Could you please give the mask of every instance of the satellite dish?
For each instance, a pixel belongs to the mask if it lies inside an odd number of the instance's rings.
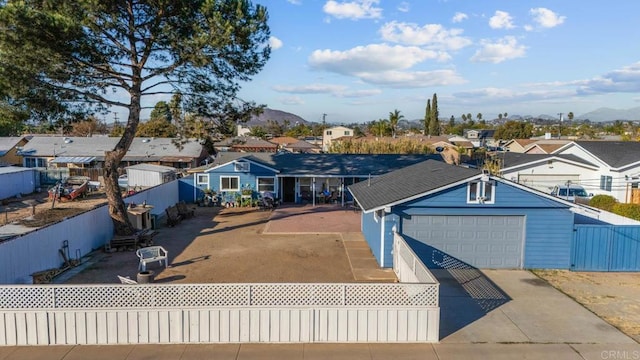
[[[436,151],[440,153],[440,152],[444,151],[444,147],[440,146],[438,146],[437,148],[436,146]]]

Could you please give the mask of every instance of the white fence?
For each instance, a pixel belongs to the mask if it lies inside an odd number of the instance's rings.
[[[400,282],[407,283],[437,283],[437,281],[433,275],[417,256],[415,253],[398,233],[394,232],[394,244],[393,248],[394,260],[394,270]]]
[[[84,213],[65,219],[61,221],[11,238],[0,240],[0,284],[23,284],[32,282],[31,274],[40,271],[59,268],[63,263],[63,258],[59,253],[64,241],[68,242],[70,258],[82,257],[94,250],[103,247],[113,236],[113,223],[108,213],[108,207],[105,205]],[[125,202],[141,203],[145,201],[149,204],[154,206],[152,213],[162,215],[167,207],[178,202],[178,181],[175,181],[147,189],[126,198]]]
[[[231,343],[254,342],[282,343],[313,342],[437,342],[439,329],[438,284],[368,284],[354,283],[350,284],[200,284],[98,285],[80,285],[0,286],[0,345],[109,344],[176,343]]]

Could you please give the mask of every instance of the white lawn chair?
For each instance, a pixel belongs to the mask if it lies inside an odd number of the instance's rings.
[[[135,254],[140,258],[139,267],[139,271],[146,271],[146,265],[153,262],[158,261],[161,265],[163,261],[166,269],[168,266],[168,251],[161,246],[151,246],[138,249]]]
[[[133,280],[128,277],[125,277],[118,275],[118,277],[120,281],[122,284],[131,285],[136,285],[138,284],[137,281]]]

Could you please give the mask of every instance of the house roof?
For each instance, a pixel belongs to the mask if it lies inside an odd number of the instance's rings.
[[[144,164],[138,164],[126,167],[126,169],[142,170],[145,171],[163,173],[171,172],[175,172],[177,168],[165,166],[152,164],[146,164],[142,163]]]
[[[565,155],[557,154],[556,155],[550,154],[532,154],[512,152],[505,152],[495,156],[501,161],[502,169],[508,169],[524,165],[542,161],[546,161],[555,159],[582,164],[593,167],[597,167],[596,165],[572,154],[563,154]]]
[[[531,149],[535,147],[539,148],[544,152],[549,154],[559,149],[572,141],[567,140],[557,139],[547,139],[545,140],[539,140],[526,146],[524,151],[527,152]]]
[[[451,185],[467,179],[475,178],[482,175],[479,170],[450,165],[440,161],[428,160],[402,168],[384,175],[354,184],[348,187],[351,192],[364,211],[368,211],[395,203]]]
[[[256,162],[279,171],[281,176],[319,177],[336,176],[349,176],[358,177],[377,176],[430,159],[442,161],[442,156],[438,154],[427,155],[421,154],[322,154],[296,153],[255,153],[219,152],[214,162],[198,169],[202,171],[243,158]]]
[[[0,137],[0,156],[3,156],[7,154],[10,150],[19,145],[19,143],[25,138],[23,137]]]
[[[601,160],[611,167],[614,168],[620,168],[631,164],[640,162],[640,142],[634,141],[576,141],[575,143]]]
[[[287,148],[296,149],[317,149],[320,147],[305,141],[301,140],[297,142],[287,145]]]
[[[120,138],[103,136],[89,137],[53,137],[35,136],[25,145],[19,155],[37,157],[94,157],[99,161],[104,161],[105,152],[113,149]],[[122,161],[161,161],[162,157],[177,156],[188,158],[199,158],[203,150],[202,146],[198,141],[194,140],[185,143],[180,151],[173,143],[171,138],[156,138],[136,137],[133,141]]]
[[[286,137],[275,137],[269,140],[269,142],[280,145],[286,145],[284,144],[290,145],[298,142],[301,141],[297,139],[292,137],[284,136]]]

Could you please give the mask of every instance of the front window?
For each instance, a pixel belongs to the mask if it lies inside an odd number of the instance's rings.
[[[239,177],[229,176],[221,176],[220,181],[220,191],[239,191]]]
[[[275,178],[271,177],[259,177],[257,180],[257,191],[261,193],[266,191],[271,192],[275,192]]]
[[[467,203],[487,203],[491,204],[494,203],[494,190],[495,181],[475,181],[469,183],[467,189]]]
[[[198,174],[196,178],[196,184],[199,185],[208,185],[209,183],[209,178],[208,174]]]
[[[606,176],[602,175],[600,181],[600,188],[601,190],[610,191],[612,190],[612,177],[610,176]]]
[[[344,131],[344,135],[346,136],[350,136],[350,131]]]
[[[327,130],[326,133],[326,135],[330,136],[331,134],[332,136],[332,131],[331,130]]]

